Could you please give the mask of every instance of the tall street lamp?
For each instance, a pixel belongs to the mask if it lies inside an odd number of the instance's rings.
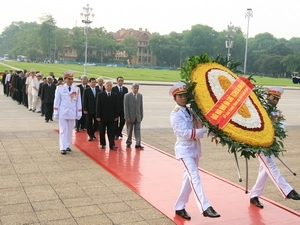
[[[91,14],[92,10],[88,3],[86,7],[83,7],[83,12],[81,12],[82,21],[85,25],[84,29],[85,39],[85,56],[84,71],[84,75],[87,75],[87,49],[88,41],[87,43],[88,30],[89,26],[92,22],[92,20],[91,20],[94,16],[94,14]]]
[[[230,25],[228,25],[228,32],[227,36],[228,40],[226,42],[225,40],[225,45],[228,50],[227,53],[227,59],[229,65],[230,55],[231,57],[230,50],[233,46],[234,41],[232,40],[233,38],[232,32],[233,32],[234,27],[230,21]]]
[[[253,17],[253,12],[251,8],[248,8],[246,13],[245,18],[247,18],[248,22],[247,20],[247,28],[246,41],[245,52],[244,67],[244,74],[246,73],[247,57],[248,42],[249,30],[249,25],[250,17]]]

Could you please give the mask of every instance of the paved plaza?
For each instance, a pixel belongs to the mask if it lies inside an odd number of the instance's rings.
[[[46,123],[40,114],[30,112],[23,106],[19,105],[9,97],[3,96],[2,84],[0,90],[0,159],[0,221],[0,225],[13,224],[139,224],[175,224],[164,215],[80,151],[74,147],[72,153],[66,157],[60,154],[58,144],[58,134],[53,130],[58,129],[58,121]],[[144,105],[145,117],[142,123],[142,141],[174,156],[173,148],[175,140],[169,121],[169,115],[175,104],[172,98],[168,94],[170,85],[157,83],[151,84],[141,83],[140,90],[144,97]],[[300,95],[300,89],[287,88],[278,107],[282,110],[286,118],[286,127],[288,134],[285,144],[287,152],[281,157],[288,166],[299,175],[294,177],[279,161],[278,164],[284,177],[294,188],[300,192],[300,153],[300,104],[298,103]],[[242,157],[239,160],[243,181],[239,184],[234,157],[228,153],[226,147],[215,146],[208,138],[202,139],[203,156],[199,165],[204,169],[239,185],[245,188],[245,161]],[[264,196],[300,213],[300,201],[284,200],[272,182],[268,180]],[[257,174],[259,162],[252,158],[249,162],[249,189],[254,184]],[[215,195],[220,195],[220,201],[225,194],[221,191]],[[125,85],[130,87],[130,82]]]

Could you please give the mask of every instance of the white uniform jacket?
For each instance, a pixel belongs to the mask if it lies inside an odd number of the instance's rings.
[[[33,90],[32,85],[32,80],[33,80],[32,76],[28,76],[26,79],[26,80],[25,84],[28,85],[27,88],[27,94],[32,94],[32,88]]]
[[[198,119],[196,127],[193,122],[193,117],[192,113],[188,114],[186,107],[181,106],[177,105],[176,106],[171,113],[170,118],[171,124],[173,128],[174,133],[177,138],[175,145],[175,155],[177,159],[184,158],[188,157],[197,158],[201,157],[201,147],[200,143],[199,138],[202,138],[204,133],[207,132],[207,128],[202,127],[202,124]]]
[[[38,96],[39,86],[41,82],[43,82],[42,78],[41,80],[36,79],[38,78],[33,78],[31,81],[31,89],[32,87],[31,92],[31,94],[34,96]]]
[[[72,85],[71,87],[71,91],[69,91],[68,86],[65,84],[57,87],[55,92],[54,107],[54,118],[65,119],[77,119],[81,117],[82,115],[82,108],[80,91],[78,87]]]

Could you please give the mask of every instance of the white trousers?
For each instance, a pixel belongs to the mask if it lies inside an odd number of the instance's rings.
[[[71,146],[72,140],[72,136],[73,130],[75,123],[75,119],[59,119],[59,138],[60,150],[65,150],[69,147]]]
[[[28,109],[34,109],[32,108],[33,104],[33,95],[30,93],[27,94],[28,102]]]
[[[34,110],[41,111],[41,99],[37,96],[33,95],[32,98],[32,109]]]
[[[199,159],[197,158],[181,158],[180,160],[185,168],[183,178],[182,185],[179,196],[175,204],[175,210],[179,210],[184,209],[189,199],[189,194],[193,191],[196,202],[200,212],[201,213],[207,209],[210,205],[210,204],[206,198],[203,191],[200,177],[198,169],[198,165]]]
[[[261,153],[261,154],[257,155],[258,160],[260,161],[260,165],[257,179],[255,184],[252,188],[250,194],[250,198],[256,197],[260,197],[262,194],[268,177],[272,178],[271,179],[284,197],[286,198],[287,194],[293,189],[286,181],[281,174],[278,168],[274,159],[274,154],[269,157],[268,157]]]

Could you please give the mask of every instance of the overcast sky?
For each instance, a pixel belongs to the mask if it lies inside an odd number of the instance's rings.
[[[300,28],[299,24],[300,8],[300,2],[297,0],[276,1],[272,0],[210,0],[154,0],[150,1],[132,0],[91,0],[87,1],[77,0],[7,0],[1,2],[0,23],[0,33],[2,33],[5,27],[10,25],[13,21],[36,22],[40,23],[39,18],[45,14],[49,14],[53,16],[56,21],[57,26],[63,28],[71,28],[77,26],[83,26],[80,14],[83,10],[82,8],[88,4],[93,8],[94,17],[91,27],[103,27],[108,31],[115,32],[121,28],[147,29],[151,32],[157,32],[161,34],[168,34],[173,31],[178,32],[185,30],[190,30],[193,25],[200,24],[207,25],[219,32],[226,29],[230,22],[235,26],[240,26],[245,35],[247,31],[247,20],[245,16],[248,7],[253,10],[253,16],[250,20],[249,27],[249,38],[261,33],[268,32],[272,34],[277,38],[284,38],[289,39],[293,37],[300,37]]]

